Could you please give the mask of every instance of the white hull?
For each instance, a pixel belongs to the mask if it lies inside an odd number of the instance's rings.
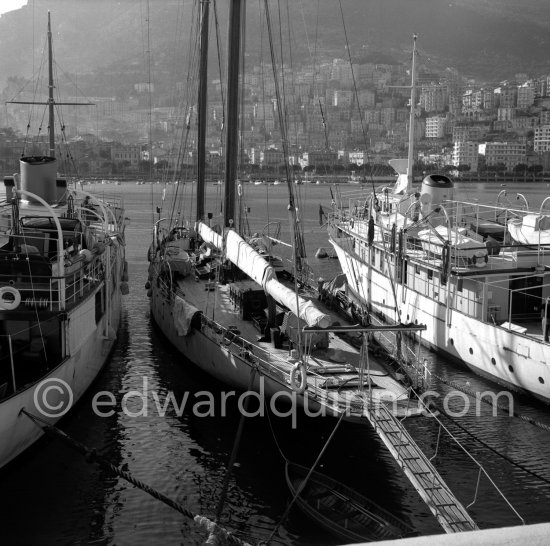
[[[37,407],[41,400],[41,390],[35,395],[35,389],[43,382],[48,381],[50,385],[60,385],[62,381],[68,385],[73,395],[72,406],[77,402],[95,379],[106,362],[117,338],[113,335],[119,324],[121,301],[120,290],[117,284],[111,298],[112,311],[109,329],[109,335],[105,336],[107,313],[96,325],[92,318],[93,329],[77,319],[79,315],[83,317],[93,312],[95,305],[95,297],[94,293],[78,307],[68,313],[69,320],[65,324],[71,354],[47,375],[24,390],[16,393],[0,402],[0,468],[8,463],[39,439],[43,434],[43,430],[28,417],[21,412],[22,408],[54,425],[61,417],[46,417],[43,412],[45,406]],[[48,393],[47,402],[52,406],[63,404],[67,397],[59,395],[54,389]],[[76,326],[71,328],[71,318]]]
[[[448,317],[446,305],[423,295],[395,281],[398,304],[403,322],[413,322],[427,325],[427,330],[422,332],[421,341],[446,356],[461,361],[476,372],[497,382],[521,391],[525,391],[545,401],[550,403],[550,345],[539,339],[479,320],[452,309]],[[371,310],[380,313],[387,319],[396,321],[395,303],[390,279],[338,245],[337,241],[331,239],[343,271],[346,275],[350,287],[357,296],[364,301],[368,300]]]
[[[250,363],[224,346],[220,337],[209,330],[203,331],[195,330],[187,336],[179,336],[171,313],[172,307],[153,283],[151,299],[151,310],[154,321],[174,347],[191,362],[199,368],[219,381],[239,390],[247,390],[250,385],[251,371],[253,367]],[[269,373],[262,371],[264,393],[269,397],[282,390],[293,392],[286,382],[283,374],[273,370]],[[256,374],[252,390],[258,392],[260,388],[260,374]]]
[[[174,304],[167,296],[166,290],[158,286],[153,272],[150,293],[152,318],[165,336],[181,355],[200,369],[231,388],[242,391],[250,390],[259,393],[262,400],[274,398],[273,406],[279,408],[279,397],[294,407],[304,407],[308,415],[338,416],[345,412],[345,420],[364,423],[368,416],[361,402],[357,405],[357,388],[344,382],[341,388],[322,388],[326,381],[338,381],[338,372],[329,370],[321,376],[313,370],[307,374],[307,382],[304,390],[299,391],[291,386],[294,361],[289,360],[288,349],[274,348],[270,342],[255,342],[256,336],[250,332],[250,321],[238,319],[239,311],[227,313],[228,306],[227,294],[218,294],[220,316],[230,317],[231,323],[242,330],[244,337],[235,343],[228,342],[221,326],[202,317],[201,327],[192,327],[184,336],[178,329]],[[395,413],[400,416],[418,414],[419,408],[416,401],[409,403],[407,389],[392,378],[375,360],[371,359],[370,375],[378,387],[372,394],[374,403],[388,399],[396,402]],[[335,347],[343,347],[344,358],[341,362],[352,360],[358,366],[359,352],[337,339]],[[328,362],[322,354],[316,353],[315,361],[319,366],[341,368],[342,364],[334,364],[334,360]],[[245,350],[242,341],[246,344],[249,339],[250,350]],[[186,286],[192,291],[193,284]],[[251,384],[252,373],[255,369],[254,376]],[[203,286],[197,283],[199,290]]]

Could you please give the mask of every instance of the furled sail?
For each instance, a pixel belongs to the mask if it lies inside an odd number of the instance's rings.
[[[234,230],[228,230],[226,238],[226,258],[229,260],[265,289],[268,281],[276,277],[275,271],[271,265],[251,246]]]
[[[197,231],[203,240],[204,241],[211,244],[221,251],[223,246],[223,239],[221,235],[216,232],[208,226],[202,222],[198,222],[197,227]]]
[[[321,312],[312,302],[301,297],[297,298],[295,292],[278,281],[273,267],[235,231],[229,230],[226,237],[226,257],[256,282],[262,286],[267,293],[297,316],[306,321],[309,326],[315,326],[326,327],[330,325],[330,317]]]

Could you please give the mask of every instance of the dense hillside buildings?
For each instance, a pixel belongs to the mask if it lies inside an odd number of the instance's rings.
[[[292,154],[300,165],[316,168],[370,164],[406,154],[408,141],[410,76],[405,65],[362,62],[351,67],[344,59],[333,60],[299,67],[280,67],[278,77],[284,85],[286,132]],[[456,70],[446,69],[441,75],[422,66],[419,71],[417,92],[415,146],[421,153],[418,157],[424,165],[461,167],[463,171],[501,170],[512,171],[519,165],[550,165],[550,74],[531,79],[525,74],[516,75],[515,80],[493,84],[475,85],[462,79]],[[84,134],[95,134],[98,141],[113,142],[108,157],[97,158],[93,166],[123,166],[128,170],[138,170],[143,161],[163,162],[175,167],[179,161],[192,166],[194,153],[182,154],[180,159],[172,158],[166,143],[184,135],[189,148],[196,142],[196,109],[194,96],[184,109],[175,104],[172,94],[136,80],[128,97],[96,97],[90,100],[97,106],[73,111],[66,116],[66,136],[79,141]],[[283,161],[280,146],[280,115],[275,109],[275,80],[271,71],[260,64],[250,67],[243,78],[241,141],[246,161],[263,168],[280,169]],[[218,158],[224,131],[224,104],[220,80],[213,80],[210,87],[208,130],[208,147]],[[28,116],[24,108],[19,105],[11,108],[5,123],[25,133]],[[2,143],[0,135],[0,161],[6,162],[15,146]],[[147,147],[149,128],[153,128],[153,151]],[[179,83],[180,90],[186,90],[187,84]],[[152,110],[148,109],[150,95],[153,102]]]

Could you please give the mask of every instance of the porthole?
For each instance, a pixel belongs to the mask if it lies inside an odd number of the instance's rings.
[[[454,339],[452,338],[450,338],[450,343],[453,347],[454,345]]]
[[[514,371],[513,366],[511,365],[509,365],[508,368],[511,373],[515,372]]]
[[[473,349],[471,348],[469,348],[469,353],[472,354],[473,354]]]
[[[411,320],[410,319],[410,317],[408,313],[407,315],[407,321]]]
[[[496,365],[496,362],[495,358],[491,358],[491,363],[494,365]]]
[[[543,378],[541,377],[538,378],[538,379],[541,384],[544,384],[545,382]]]

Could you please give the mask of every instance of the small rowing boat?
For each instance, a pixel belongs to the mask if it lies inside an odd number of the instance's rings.
[[[301,510],[335,536],[345,541],[360,542],[382,540],[389,540],[412,535],[414,531],[410,526],[375,503],[354,490],[323,474],[313,471],[309,477],[305,486],[300,490],[301,485],[309,473],[309,469],[301,465],[287,461],[285,470],[287,483],[293,496],[297,495],[296,502]]]

